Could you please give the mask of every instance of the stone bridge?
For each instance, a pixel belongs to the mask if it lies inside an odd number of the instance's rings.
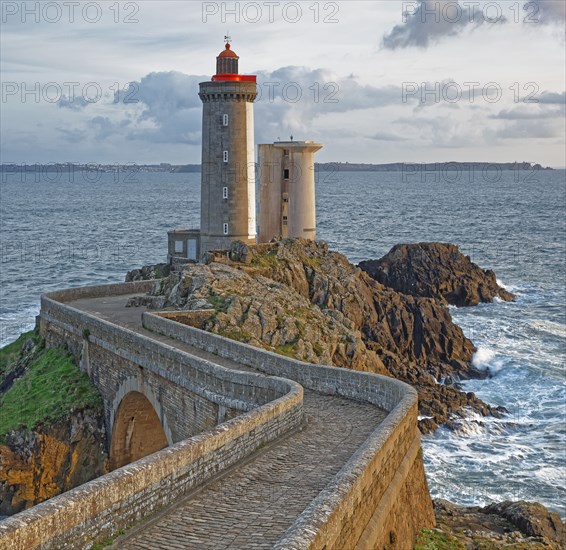
[[[59,291],[42,296],[39,325],[48,346],[66,344],[83,370],[87,372],[103,397],[112,472],[0,522],[0,549],[92,548],[93,544],[113,541],[113,548],[219,549],[223,548],[336,549],[411,548],[417,530],[435,523],[421,460],[415,390],[398,381],[373,374],[304,363],[214,335],[174,321],[171,314],[157,314],[126,306],[130,298],[145,294],[154,282],[139,282]]]

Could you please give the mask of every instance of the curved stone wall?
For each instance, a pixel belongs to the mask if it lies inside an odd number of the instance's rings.
[[[417,426],[417,392],[403,382],[376,374],[305,363],[173,321],[171,312],[166,318],[154,313],[145,312],[142,317],[145,327],[199,348],[231,359],[266,373],[292,379],[311,390],[369,402],[390,412],[387,418],[374,432],[344,467],[293,524],[275,547],[279,550],[332,549],[339,550],[354,548],[371,550],[382,548],[405,550],[421,528],[434,526],[434,514],[423,467],[420,446],[420,433]]]

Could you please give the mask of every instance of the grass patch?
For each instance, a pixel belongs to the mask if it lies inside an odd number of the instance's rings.
[[[253,266],[265,268],[274,268],[278,266],[280,261],[277,257],[277,249],[274,249],[268,252],[256,254],[252,259],[251,264]]]
[[[72,409],[83,408],[101,409],[103,401],[85,372],[79,370],[69,353],[59,348],[41,349],[28,365],[22,377],[16,379],[10,389],[0,397],[0,440],[3,440],[6,434],[17,427],[32,430],[39,422],[58,420],[68,415]],[[13,358],[17,345],[8,350],[2,349],[3,357]],[[15,343],[21,348],[20,338]],[[29,334],[21,336],[29,337]]]
[[[36,334],[33,330],[26,333],[22,333],[18,339],[4,347],[0,349],[0,381],[4,379],[7,374],[12,371],[18,360],[25,342],[30,338],[36,339]]]
[[[230,301],[227,297],[218,295],[212,295],[212,294],[208,296],[207,301],[211,304],[215,311],[214,315],[217,315],[219,313],[223,313],[227,311],[230,305]]]
[[[252,334],[245,331],[223,331],[218,334],[227,338],[245,343],[249,342],[253,338]]]
[[[321,262],[320,258],[307,257],[303,259],[303,263],[304,265],[312,268],[315,269],[321,266]]]
[[[414,548],[414,550],[466,550],[465,546],[455,538],[444,533],[436,531],[436,530],[422,529],[417,538]]]
[[[297,341],[292,341],[274,348],[275,353],[289,357],[294,358],[296,353],[296,349]]]

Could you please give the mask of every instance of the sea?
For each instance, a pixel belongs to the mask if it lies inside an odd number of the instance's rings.
[[[481,505],[506,499],[539,501],[566,518],[566,396],[565,371],[566,331],[566,239],[566,170],[502,171],[493,166],[482,169],[461,169],[456,166],[450,171],[362,172],[316,172],[318,237],[354,262],[383,257],[395,244],[434,241],[454,243],[480,267],[494,269],[501,285],[518,295],[515,303],[496,302],[468,308],[451,308],[451,315],[477,347],[474,363],[489,373],[488,379],[463,382],[463,387],[490,404],[502,405],[510,412],[501,419],[482,418],[470,412],[454,432],[440,427],[435,434],[423,436],[423,455],[431,495],[467,505]],[[97,172],[79,171],[3,175],[0,187],[0,345],[4,345],[34,325],[41,293],[60,288],[123,281],[127,270],[166,261],[167,230],[199,226],[200,173]]]

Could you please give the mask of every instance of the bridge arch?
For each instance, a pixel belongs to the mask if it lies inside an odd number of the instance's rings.
[[[172,444],[171,432],[163,415],[158,401],[149,388],[144,387],[137,379],[128,379],[120,387],[116,393],[111,413],[111,429],[109,469],[113,470],[144,457]]]

